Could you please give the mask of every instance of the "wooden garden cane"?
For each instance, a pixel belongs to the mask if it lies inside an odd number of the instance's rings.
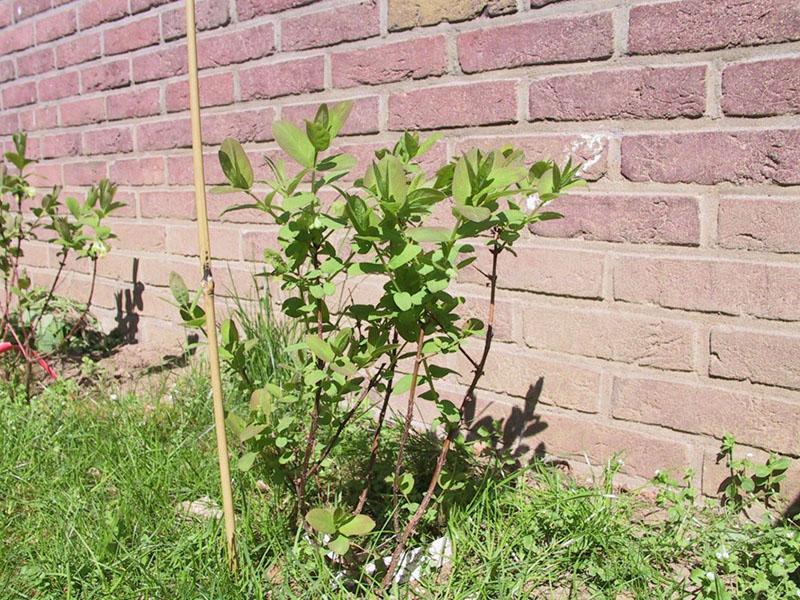
[[[208,357],[213,395],[213,404],[221,484],[226,542],[229,564],[233,570],[236,566],[235,531],[235,522],[229,461],[225,427],[215,312],[214,287],[210,263],[211,257],[202,150],[196,38],[195,7],[195,0],[186,0],[186,22],[192,143],[194,184],[200,256],[208,348]]]

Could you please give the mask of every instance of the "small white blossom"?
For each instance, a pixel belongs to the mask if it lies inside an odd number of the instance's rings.
[[[705,575],[708,580],[710,581],[714,581],[715,579],[715,574],[711,572],[707,572]]]
[[[118,398],[117,394],[113,393],[110,395],[110,399],[113,401],[116,401]]]
[[[108,254],[110,248],[105,242],[100,240],[95,240],[91,245],[88,251],[89,256],[96,258],[101,258]]]
[[[661,474],[661,470],[660,469],[656,469],[654,473],[655,476],[659,476]]]
[[[36,188],[32,186],[27,186],[25,189],[25,195],[30,198],[34,197],[36,193]]]
[[[778,563],[782,565],[785,564],[785,561],[783,557],[779,557],[777,560]]]
[[[528,211],[532,211],[536,210],[539,206],[541,202],[540,198],[538,193],[533,193],[527,197],[526,202],[526,207]]]
[[[747,454],[746,452],[746,457],[749,458],[753,458],[753,453],[749,452]]]
[[[723,546],[721,549],[716,552],[716,556],[718,560],[726,560],[730,557],[729,553],[725,547]]]

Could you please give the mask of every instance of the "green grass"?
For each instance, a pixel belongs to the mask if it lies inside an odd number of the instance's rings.
[[[215,521],[187,522],[176,517],[176,504],[205,496],[218,497],[217,463],[206,379],[194,369],[172,389],[157,389],[151,398],[109,397],[100,389],[80,390],[73,384],[59,382],[29,405],[13,402],[0,391],[0,598],[98,598],[131,599],[348,598],[369,596],[367,577],[347,589],[335,583],[335,570],[295,529],[286,497],[256,491],[255,475],[235,473],[240,568],[236,577],[229,574],[221,544],[221,525]],[[794,524],[748,524],[716,508],[694,508],[691,494],[662,485],[659,502],[670,510],[670,519],[644,517],[656,508],[637,493],[616,493],[609,482],[616,467],[613,463],[593,487],[581,486],[554,468],[541,465],[501,480],[485,479],[470,500],[452,505],[445,529],[455,545],[453,563],[442,576],[429,572],[417,586],[394,591],[400,597],[463,599],[484,598],[726,598],[711,587],[708,572],[720,578],[733,598],[791,598],[797,589],[791,575],[800,559],[800,532]],[[168,391],[176,403],[173,407],[157,405],[157,398]],[[761,576],[765,591],[753,590]],[[686,576],[695,568],[695,582]]]

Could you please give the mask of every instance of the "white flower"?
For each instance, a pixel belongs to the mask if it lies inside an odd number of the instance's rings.
[[[35,196],[36,192],[36,188],[32,186],[27,186],[25,189],[25,193],[27,197],[32,198]]]
[[[100,240],[95,240],[91,245],[88,251],[89,256],[96,258],[101,258],[109,252],[110,248],[105,242]]]
[[[718,560],[726,560],[730,557],[729,553],[725,547],[723,546],[716,552],[716,556]]]
[[[113,393],[110,395],[110,399],[113,401],[116,401],[118,398],[117,394]]]
[[[539,206],[541,202],[540,198],[538,193],[533,193],[527,197],[526,202],[526,207],[528,211],[532,211],[536,210]]]
[[[787,538],[789,539],[793,539],[794,537],[794,532],[788,532],[786,535]]]
[[[659,476],[661,474],[661,470],[660,469],[656,469],[654,473],[655,476]]]
[[[785,564],[785,561],[783,557],[779,557],[777,560],[778,563],[782,565]]]
[[[714,581],[715,579],[715,574],[711,572],[707,572],[705,575],[708,580],[710,581]]]
[[[749,452],[747,454],[746,452],[746,457],[749,458],[753,458],[753,453]]]

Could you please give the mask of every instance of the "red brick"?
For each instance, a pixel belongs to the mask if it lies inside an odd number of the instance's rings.
[[[35,126],[38,129],[52,129],[58,127],[58,111],[55,106],[50,106],[48,107],[38,108],[34,110]]]
[[[137,158],[118,160],[111,164],[109,170],[109,175],[111,179],[120,185],[129,185],[133,186],[144,185],[155,185],[164,183],[164,160],[160,157],[151,157],[149,158]]]
[[[37,99],[35,83],[33,81],[5,86],[2,92],[4,107],[9,108],[33,104]]]
[[[68,185],[83,186],[89,186],[95,184],[108,175],[107,163],[104,161],[88,161],[83,159],[78,162],[72,163],[64,163],[63,168],[64,180]]]
[[[82,99],[67,103],[61,103],[59,109],[62,126],[71,126],[102,122],[105,118],[105,99],[101,98],[90,98],[88,99]]]
[[[260,229],[258,230],[248,230],[242,232],[242,236],[243,258],[246,260],[259,262],[263,260],[265,249],[279,250],[278,233],[274,230],[268,230]]]
[[[687,67],[683,68],[659,68],[627,69],[549,77],[533,81],[529,91],[530,120],[592,120],[612,118],[617,119],[670,119],[680,117],[696,118],[702,116],[705,109],[705,67]]]
[[[17,22],[21,21],[51,8],[51,0],[15,0],[13,3],[13,11]]]
[[[212,226],[209,233],[213,255],[216,259],[231,260],[238,260],[241,254],[240,249],[240,236],[239,231],[235,229]],[[183,226],[171,225],[167,231],[167,251],[173,254],[185,256],[198,256],[197,226]]]
[[[169,156],[167,160],[168,181],[170,184],[189,185],[193,183],[193,164],[191,155],[185,155],[183,156]],[[216,151],[210,154],[204,154],[203,159],[205,179],[207,184],[213,184],[225,182],[226,180],[219,165],[218,155]]]
[[[101,57],[101,35],[97,33],[86,35],[82,34],[75,38],[60,44],[56,47],[56,57],[57,67],[62,68]]]
[[[203,124],[203,141],[207,144],[220,144],[226,137],[231,137],[243,143],[250,142],[258,142],[272,140],[271,126],[276,117],[273,108],[244,111],[219,113],[206,115]]]
[[[531,231],[543,237],[577,238],[613,242],[690,245],[697,246],[700,240],[699,208],[697,198],[684,196],[659,195],[585,194],[571,194],[547,204],[547,210],[563,213],[564,219],[545,221],[532,225]]]
[[[356,135],[374,133],[379,131],[379,100],[377,96],[372,96],[353,100],[354,104],[349,117],[339,135]],[[286,106],[282,108],[282,119],[298,123],[306,119],[311,120],[315,115],[320,103]]]
[[[363,3],[337,7],[332,9],[307,14],[283,21],[281,30],[282,50],[287,51],[334,45],[344,41],[357,40],[379,35],[380,29],[378,5],[375,0],[371,0]]]
[[[786,425],[797,421],[797,409],[794,403],[717,388],[676,383],[651,379],[616,379],[613,403],[613,416],[618,419],[646,423],[686,432],[702,434],[718,438],[727,433],[732,433],[737,440],[743,443],[793,454],[800,453],[800,444],[797,439],[795,428]]]
[[[461,34],[458,39],[458,56],[463,71],[469,73],[537,64],[572,62],[610,57],[613,52],[613,24],[610,12],[604,12],[582,16],[573,16],[505,26],[483,28]]]
[[[81,71],[81,86],[84,93],[89,92],[113,89],[128,86],[130,83],[130,63],[128,59],[115,60],[117,61],[102,64],[86,68]]]
[[[619,258],[614,268],[614,298],[625,302],[653,304],[664,307],[703,312],[753,316],[767,319],[800,320],[800,305],[795,301],[800,293],[800,268],[790,265],[704,258],[652,258],[625,256]]]
[[[128,0],[89,0],[81,5],[78,10],[78,23],[81,30],[96,26],[102,23],[119,19],[125,16],[128,12]]]
[[[44,17],[36,22],[35,31],[37,44],[41,44],[48,41],[66,37],[76,32],[76,15],[75,10],[69,10],[61,11]]]
[[[130,128],[115,127],[116,128],[96,129],[85,132],[83,138],[84,153],[88,155],[101,154],[108,154],[133,152],[133,142],[132,133]]]
[[[118,237],[114,242],[115,246],[125,250],[142,250],[156,252],[166,250],[167,231],[164,226],[152,223],[143,224],[139,223],[122,223],[116,222],[111,225],[113,230]]]
[[[80,134],[74,133],[61,134],[43,137],[40,141],[40,152],[41,158],[47,158],[67,156],[74,156],[81,153],[81,141]]]
[[[226,25],[229,21],[228,4],[217,0],[207,0],[196,4],[196,25],[198,31],[205,31]],[[162,13],[161,18],[163,37],[167,41],[184,36],[186,32],[185,21],[185,8],[181,6],[173,10]],[[205,43],[200,41],[201,46]]]
[[[9,81],[15,78],[14,60],[8,59],[10,60],[0,61],[0,83],[5,83],[3,82]]]
[[[356,166],[350,171],[353,178],[363,175],[368,167],[375,159],[375,153],[386,148],[389,144],[385,142],[361,142],[343,144],[334,150],[352,155],[356,160]],[[424,156],[420,162],[423,172],[432,177],[447,159],[447,148],[444,142],[439,141],[434,144],[429,152]],[[290,160],[287,171],[298,169],[295,173],[300,171]],[[272,155],[273,158],[286,158],[283,156]]]
[[[0,37],[0,55],[7,54],[26,49],[34,45],[34,26],[31,22],[26,24],[17,25],[3,30],[3,34]]]
[[[709,374],[713,377],[738,380],[796,389],[800,389],[800,336],[775,333],[767,331],[742,329],[729,327],[716,327],[711,330]]]
[[[738,184],[768,183],[782,185],[800,184],[800,130],[748,130],[744,131],[718,131],[671,133],[625,136],[622,141],[622,174],[628,179],[634,181],[654,181],[666,183],[687,183],[712,184],[727,182]]]
[[[389,128],[393,130],[418,129],[430,129],[511,123],[516,121],[517,109],[515,81],[487,81],[474,83],[440,86],[392,94],[389,99]]]
[[[233,73],[221,73],[203,77],[199,79],[200,101],[201,107],[208,107],[232,104],[234,100]],[[188,86],[188,79],[176,82],[168,84],[165,92],[167,112],[174,112],[189,109]]]
[[[29,75],[40,74],[53,69],[55,65],[53,49],[49,48],[35,51],[25,55],[17,57],[17,77]]]
[[[800,253],[800,237],[798,237],[796,224],[800,221],[800,198],[789,199],[765,198],[723,198],[719,200],[718,227],[719,246],[727,248],[776,252]]]
[[[136,89],[128,90],[120,94],[111,95],[106,97],[108,117],[109,120],[113,120],[148,116],[155,115],[160,113],[160,96],[158,88],[151,88],[141,89],[137,87]]]
[[[420,79],[444,74],[447,70],[447,58],[444,38],[439,36],[381,45],[373,48],[334,53],[331,58],[333,87],[346,88],[361,85],[372,85],[392,82],[408,79]]]
[[[141,192],[140,200],[141,217],[148,219],[162,218],[195,220],[195,200],[193,192],[187,192],[171,190],[167,191],[155,191]]]
[[[0,5],[0,27],[5,28],[13,23],[13,6],[7,2]]]
[[[185,45],[181,45],[138,56],[133,59],[133,71],[134,81],[138,83],[187,74],[187,50]]]
[[[141,151],[170,149],[191,146],[191,131],[188,117],[137,125],[137,150]]]
[[[54,100],[76,95],[79,93],[79,78],[78,73],[73,71],[45,78],[39,80],[38,89],[38,98],[40,102]]]
[[[270,23],[259,25],[242,30],[230,32],[209,38],[202,39],[199,43],[198,52],[198,62],[201,69],[232,64],[241,63],[271,55],[275,50],[274,27]]]
[[[131,0],[131,13],[136,14],[142,12],[151,8],[153,8],[175,1],[173,0]]]
[[[236,9],[240,20],[245,20],[264,15],[279,12],[288,9],[312,4],[315,0],[236,0]]]
[[[656,54],[664,52],[698,51],[737,46],[747,46],[782,42],[800,39],[800,15],[795,0],[752,0],[745,2],[738,0],[679,0],[650,5],[635,6],[630,10],[628,47],[631,54]]]
[[[322,56],[315,56],[251,68],[240,72],[240,88],[242,100],[265,99],[322,90],[324,86],[323,79],[324,62]]]
[[[16,113],[10,113],[6,114],[0,114],[0,135],[10,135],[17,132],[20,128],[18,116]]]
[[[726,68],[723,73],[722,86],[723,95],[721,104],[724,113],[731,116],[740,116],[757,117],[800,113],[800,57],[787,59],[759,61],[733,65]]]
[[[434,25],[443,22],[455,23],[474,19],[485,16],[491,17],[515,12],[517,8],[517,0],[458,0],[447,2],[440,0],[388,0],[387,23],[390,32]]]
[[[159,18],[154,16],[146,19],[136,20],[114,28],[104,31],[104,47],[106,55],[120,54],[159,43],[160,35]]]

